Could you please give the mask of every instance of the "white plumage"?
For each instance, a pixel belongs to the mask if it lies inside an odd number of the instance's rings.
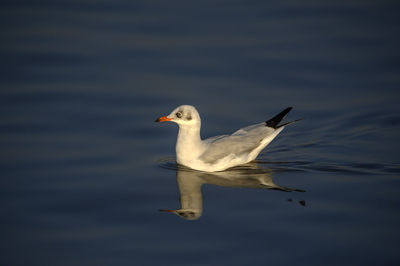
[[[278,126],[278,124],[283,118],[292,108],[287,108],[270,120],[240,129],[232,134],[213,137],[203,140],[200,136],[201,121],[199,113],[194,106],[186,105],[182,105],[173,110],[169,115],[158,118],[156,122],[172,121],[178,124],[179,130],[176,146],[176,153],[177,163],[181,164],[196,170],[210,172],[221,171],[234,166],[247,163],[255,159],[262,150],[283,130],[284,126],[294,121]]]

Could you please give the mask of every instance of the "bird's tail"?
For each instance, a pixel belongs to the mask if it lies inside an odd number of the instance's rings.
[[[301,119],[297,119],[286,123],[280,125],[275,128],[276,129],[290,124],[303,120],[303,118],[299,118]]]
[[[278,125],[281,121],[292,109],[292,107],[288,107],[278,114],[265,122],[267,127],[271,127],[275,129],[285,126],[298,121],[302,120],[303,119],[299,119],[285,123],[284,124]]]

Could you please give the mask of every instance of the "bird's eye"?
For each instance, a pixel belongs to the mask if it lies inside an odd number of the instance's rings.
[[[182,117],[182,111],[181,113],[180,111],[175,114],[178,118],[180,118]]]

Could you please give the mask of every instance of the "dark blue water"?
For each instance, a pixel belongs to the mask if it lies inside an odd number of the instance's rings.
[[[0,193],[1,265],[378,265],[399,265],[400,215],[400,104],[399,4],[395,1],[200,1],[87,1],[3,1],[0,9],[2,40],[0,44]],[[288,106],[295,107],[287,119],[306,118],[289,126],[261,153],[256,162],[220,174],[207,174],[178,167],[174,160],[174,147],[177,130],[175,125],[153,123],[155,118],[167,114],[180,104],[191,104],[197,107],[203,119],[202,137],[233,132],[241,127],[266,120]],[[197,212],[187,220],[159,209],[180,209],[182,203],[195,205]]]

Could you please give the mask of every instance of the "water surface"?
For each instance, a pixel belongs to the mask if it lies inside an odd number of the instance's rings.
[[[1,4],[2,30],[0,77],[0,162],[1,170],[0,203],[2,207],[1,224],[1,265],[350,265],[399,265],[400,181],[399,143],[400,115],[399,99],[398,3],[394,1],[308,1],[301,3],[290,1],[271,2],[255,1],[204,1],[197,3],[182,1],[34,1],[9,1]],[[261,153],[256,162],[220,174],[208,174],[180,168],[174,161],[174,149],[177,130],[175,125],[153,123],[155,118],[167,114],[179,104],[195,104],[203,118],[202,137],[230,133],[241,127],[266,120],[288,106],[294,107],[287,119],[306,118],[300,122],[290,125]],[[187,220],[159,209],[179,210],[183,204],[194,204],[199,211]]]

